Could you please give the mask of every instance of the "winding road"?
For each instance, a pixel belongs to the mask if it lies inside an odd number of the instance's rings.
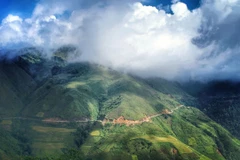
[[[70,122],[78,123],[82,123],[95,122],[99,122],[103,124],[106,123],[106,120],[92,120],[88,119],[82,120],[63,120],[55,118],[41,119],[36,118],[20,117],[9,117],[1,118],[0,116],[0,120],[11,120],[15,119],[24,120],[28,120],[41,122],[52,123],[72,123]],[[148,122],[153,118],[163,115],[169,115],[175,113],[173,112],[185,106],[183,105],[181,105],[175,108],[170,111],[167,109],[166,109],[160,113],[154,115],[148,116],[140,120],[136,120],[136,121],[124,119],[126,121],[133,122],[131,123],[137,124],[136,122],[142,123],[144,122]],[[117,124],[113,121],[107,121],[108,123],[112,123]]]

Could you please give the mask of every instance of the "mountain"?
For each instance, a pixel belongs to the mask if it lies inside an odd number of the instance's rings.
[[[229,132],[196,107],[202,106],[197,96],[189,94],[188,90],[177,83],[156,78],[146,79],[124,74],[100,65],[85,62],[67,63],[68,56],[74,49],[62,48],[54,53],[53,57],[48,59],[43,58],[35,49],[26,49],[22,55],[11,61],[2,60],[0,67],[0,144],[0,159],[107,159],[165,159],[211,159],[215,160],[236,159],[240,156],[240,141]]]

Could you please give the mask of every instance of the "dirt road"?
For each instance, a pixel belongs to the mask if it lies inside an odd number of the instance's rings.
[[[163,110],[162,112],[154,115],[144,117],[143,119],[139,120],[128,120],[126,119],[122,116],[117,119],[111,120],[113,121],[107,120],[92,120],[85,118],[87,119],[81,120],[64,120],[56,118],[40,119],[35,118],[21,117],[12,117],[0,118],[0,120],[11,120],[15,119],[24,120],[28,120],[41,122],[50,123],[72,123],[70,122],[79,123],[97,122],[99,122],[103,124],[107,123],[118,124],[125,124],[129,126],[130,125],[140,124],[146,122],[150,122],[152,118],[154,118],[163,115],[169,115],[175,113],[173,112],[185,106],[183,105],[181,105],[169,111],[168,109]]]

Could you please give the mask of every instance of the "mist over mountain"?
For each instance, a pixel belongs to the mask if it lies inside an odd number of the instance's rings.
[[[82,1],[72,0],[71,3],[67,1],[50,1],[42,0],[37,3],[31,17],[25,18],[10,13],[7,17],[2,20],[0,27],[0,45],[1,49],[14,51],[26,47],[34,47],[41,48],[46,56],[51,57],[52,53],[58,48],[63,45],[73,45],[77,47],[80,54],[73,58],[76,61],[88,61],[98,63],[115,69],[145,77],[161,77],[172,80],[195,80],[206,81],[215,79],[222,80],[239,80],[239,30],[238,30],[240,14],[239,10],[240,4],[240,0],[203,0],[199,8],[189,10],[186,4],[180,1],[173,1],[168,7],[171,12],[164,7],[146,6],[143,2],[133,1],[87,1]],[[1,55],[13,57],[20,52],[0,52]]]

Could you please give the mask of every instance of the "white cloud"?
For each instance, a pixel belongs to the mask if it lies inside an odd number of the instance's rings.
[[[19,16],[15,16],[11,14],[10,14],[4,19],[3,19],[2,23],[4,24],[14,22],[18,21],[16,22],[22,22],[22,20]]]
[[[171,10],[172,9],[174,15],[176,15],[176,16],[184,18],[184,17],[188,16],[189,13],[190,15],[190,11],[188,9],[186,4],[179,2],[174,4],[171,6]]]
[[[173,14],[169,14],[162,10],[152,6],[145,6],[139,2],[133,1],[132,2],[126,1],[120,3],[119,1],[90,1],[92,2],[72,0],[71,3],[62,0],[56,1],[51,0],[47,1],[42,0],[36,7],[31,17],[27,19],[21,19],[21,17],[10,15],[3,20],[0,29],[0,33],[1,37],[0,42],[0,47],[30,45],[52,49],[57,48],[65,44],[74,44],[82,51],[82,55],[73,59],[80,61],[86,60],[98,63],[128,72],[134,73],[141,76],[158,76],[170,79],[201,79],[224,78],[240,78],[240,75],[233,74],[239,72],[236,66],[238,58],[238,52],[239,44],[231,42],[232,38],[232,34],[239,35],[238,29],[229,31],[226,29],[233,23],[237,25],[240,18],[239,5],[239,0],[218,0],[213,1],[207,0],[200,8],[190,11],[184,3],[178,1],[174,1],[171,7]],[[227,44],[224,49],[222,44]],[[65,15],[67,11],[69,15]]]

